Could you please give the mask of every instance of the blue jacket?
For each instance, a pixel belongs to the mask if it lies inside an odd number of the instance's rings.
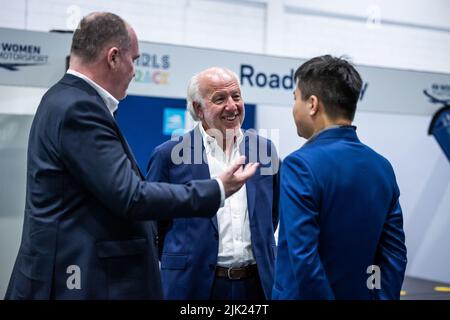
[[[406,265],[406,252],[402,213],[399,201],[399,192],[393,169],[387,160],[359,141],[353,126],[346,126],[324,130],[301,148],[289,155],[283,162],[281,170],[280,205],[280,224],[278,250],[273,295],[273,299],[399,299],[400,292]],[[378,266],[381,273],[373,272],[372,265]],[[377,285],[372,291],[368,289],[367,283]],[[380,287],[375,279],[380,280]]]
[[[209,299],[215,275],[219,243],[217,219],[215,214],[211,219],[197,218],[176,219],[159,223],[161,271],[164,297],[168,299]],[[246,184],[249,217],[252,248],[257,264],[262,287],[267,298],[270,298],[273,284],[273,274],[275,251],[274,231],[278,222],[278,159],[275,148],[270,141],[247,131],[241,146],[241,154],[245,154],[251,162],[260,161],[261,165],[257,172]],[[189,164],[190,160],[194,160],[194,146],[199,150],[204,151],[202,138],[198,126],[184,136],[181,144],[177,141],[169,141],[157,147],[151,157],[149,163],[148,180],[175,183],[183,183],[192,179],[210,179],[208,165],[201,159],[195,164]],[[172,151],[178,153],[184,158],[182,164],[174,164],[171,158]],[[261,147],[268,151],[266,160],[259,157],[267,152],[259,153]],[[261,170],[268,170],[269,175],[261,175]],[[178,147],[184,143],[184,148]]]
[[[220,190],[216,181],[198,181],[186,186],[148,183],[143,180],[131,151],[112,116],[101,98],[93,88],[83,80],[67,73],[62,79],[45,94],[38,108],[32,124],[29,138],[27,168],[26,200],[22,240],[5,299],[162,299],[162,293],[156,242],[156,224],[142,220],[180,217],[192,215],[211,216],[210,212],[218,209],[220,202]]]

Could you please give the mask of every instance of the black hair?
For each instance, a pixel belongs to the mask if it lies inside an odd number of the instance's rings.
[[[342,118],[353,120],[362,85],[362,80],[359,74],[353,66],[347,61],[342,58],[333,57],[329,55],[325,55],[310,59],[299,67],[295,73],[295,77],[297,85],[301,92],[301,97],[303,101],[307,100],[311,95],[315,95],[323,104],[326,113],[331,119]]]

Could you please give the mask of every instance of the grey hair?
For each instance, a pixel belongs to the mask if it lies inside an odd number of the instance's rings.
[[[190,79],[187,90],[187,109],[192,117],[196,121],[200,121],[195,111],[193,104],[195,102],[199,103],[203,108],[204,104],[204,98],[200,92],[199,79],[207,72],[215,69],[224,71],[232,75],[236,80],[240,88],[240,82],[239,78],[236,73],[226,68],[220,67],[211,67],[200,72],[196,74]]]
[[[187,109],[192,117],[195,121],[199,121],[199,119],[196,114],[193,104],[193,102],[197,102],[198,103],[203,107],[204,103],[203,102],[203,98],[200,94],[199,85],[199,78],[201,73],[196,73],[191,79],[188,85],[187,92]]]

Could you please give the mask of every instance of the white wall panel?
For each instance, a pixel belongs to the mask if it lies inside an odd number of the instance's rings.
[[[0,3],[0,27],[16,28],[21,29],[27,29],[27,9],[26,0],[9,1],[1,0]]]
[[[0,27],[6,27],[42,31],[53,29],[73,29],[77,19],[93,11],[109,11],[119,14],[132,24],[141,40],[249,52],[308,58],[320,54],[328,53],[351,56],[356,63],[371,65],[450,73],[450,1],[444,0],[423,1],[419,0],[410,1],[404,0],[393,1],[383,0],[372,1],[366,0],[339,1],[325,0],[312,1],[302,0],[164,0],[130,0],[125,2],[120,0],[22,0],[16,1],[0,0]],[[368,28],[365,21],[380,21],[380,25],[375,28]]]
[[[363,22],[296,14],[286,14],[284,41],[285,54],[289,56],[296,56],[308,58],[329,53],[338,56],[346,55],[352,58],[353,62],[366,65],[408,69],[424,70],[450,73],[450,32],[438,32],[427,30],[408,28],[400,26],[382,25],[375,27],[370,27]]]

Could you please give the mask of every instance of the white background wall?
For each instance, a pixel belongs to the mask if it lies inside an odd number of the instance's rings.
[[[72,0],[0,0],[0,27],[45,31],[52,29],[73,29],[81,16],[95,10],[117,12],[134,26],[141,40],[237,51],[306,58],[327,53],[349,56],[355,63],[369,65],[450,73],[450,0],[410,1],[403,0],[343,1],[321,0],[311,1],[277,0],[108,0]],[[388,158],[394,166],[402,193],[401,199],[404,212],[409,256],[408,275],[450,282],[450,175],[449,164],[433,138],[425,134],[431,117],[423,116],[361,112],[355,119],[361,139]],[[32,115],[44,90],[40,89],[0,87],[0,145],[0,149],[15,147],[24,151],[23,136],[15,136],[9,140],[12,126],[6,121],[8,115],[27,114]],[[291,101],[283,101],[277,106],[258,106],[257,127],[280,129],[280,154],[284,156],[302,145],[303,141],[295,136],[295,129],[291,115]],[[0,217],[0,297],[4,294],[19,243],[22,213],[13,212]],[[4,195],[13,189],[14,201],[24,204],[24,174],[16,179],[0,181],[0,191]],[[25,159],[18,159],[17,167],[25,170]]]
[[[258,53],[306,58],[325,53],[350,56],[355,63],[361,64],[443,72],[450,72],[450,1],[446,0],[349,0],[345,1],[323,0],[126,0],[0,0],[0,27],[7,27],[43,31],[54,29],[74,29],[80,17],[92,11],[109,11],[117,13],[129,21],[135,28],[140,40]]]

